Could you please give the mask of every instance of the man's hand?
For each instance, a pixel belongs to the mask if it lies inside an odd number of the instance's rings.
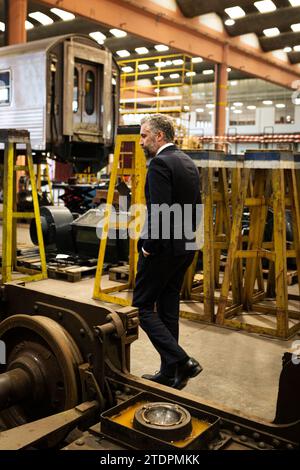
[[[147,251],[146,252],[142,246],[142,252],[144,257],[146,257],[150,256],[150,252],[149,254]]]

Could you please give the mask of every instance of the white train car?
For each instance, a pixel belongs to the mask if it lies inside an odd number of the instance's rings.
[[[33,149],[36,153],[48,152],[57,159],[74,161],[81,170],[86,166],[99,168],[105,164],[107,154],[112,146],[117,119],[118,107],[118,68],[113,59],[111,52],[88,37],[77,35],[66,35],[0,48],[0,128],[29,129]]]

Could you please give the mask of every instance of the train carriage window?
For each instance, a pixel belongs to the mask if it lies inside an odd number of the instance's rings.
[[[10,104],[11,95],[10,91],[11,83],[10,75],[10,71],[0,71],[0,105],[3,105]]]
[[[78,70],[76,67],[74,70],[74,79],[73,98],[73,104],[72,102],[73,113],[77,113],[79,106],[79,75]]]
[[[93,72],[89,70],[89,71],[86,72],[85,77],[85,110],[88,115],[92,115],[94,111],[95,107],[95,76]]]

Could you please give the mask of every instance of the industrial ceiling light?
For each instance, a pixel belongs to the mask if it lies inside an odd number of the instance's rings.
[[[180,77],[181,76],[177,73],[173,73],[175,74],[171,74],[168,76],[172,79],[176,79]]]
[[[264,0],[260,1],[254,2],[254,6],[258,9],[260,13],[267,13],[273,11],[275,11],[277,8],[273,1],[269,0]]]
[[[54,14],[60,18],[65,21],[69,21],[75,19],[75,15],[74,14],[58,8],[51,8],[50,11]]]
[[[227,72],[231,72],[232,69],[229,67],[225,70],[227,70]]]
[[[159,81],[163,80],[164,78],[164,76],[160,75],[157,76],[156,77],[155,75],[154,80]]]
[[[206,69],[205,71],[204,69],[202,73],[205,75],[210,75],[214,73],[214,70],[212,69]]]
[[[205,107],[209,108],[213,108],[216,106],[212,103],[209,103],[205,105],[207,106]]]
[[[120,57],[122,58],[130,56],[130,52],[126,50],[120,50],[116,51],[116,54]]]
[[[263,32],[267,37],[272,37],[276,36],[280,34],[280,30],[276,27],[272,28],[264,29]]]
[[[147,434],[166,441],[178,441],[186,438],[192,433],[192,421],[190,413],[184,408],[176,404],[163,402],[152,403],[148,403],[141,406],[135,412],[133,423],[133,427]]]
[[[25,20],[25,29],[28,30],[33,29],[34,27],[34,25],[30,22],[27,20]]]
[[[236,110],[238,109],[234,110],[233,109],[233,113],[237,114],[241,114],[242,112],[242,110]]]
[[[300,45],[295,45],[293,48],[294,51],[299,52],[300,52]]]
[[[204,112],[204,108],[197,108],[194,110],[198,113],[203,113]]]
[[[256,106],[254,105],[251,105],[247,106],[247,109],[250,110],[255,110],[256,108]]]
[[[264,100],[261,102],[265,105],[272,105],[273,103],[273,101],[271,100]]]
[[[287,106],[283,103],[279,103],[275,104],[275,107],[279,109],[282,109],[286,107]]]
[[[239,107],[243,106],[243,103],[241,102],[234,102],[233,105],[237,107]]]
[[[245,12],[241,7],[237,6],[229,8],[224,9],[226,10],[225,11],[231,19],[237,19],[245,16]]]
[[[134,71],[134,69],[130,66],[124,66],[126,67],[122,67],[122,71],[125,73],[129,73]]]
[[[154,47],[157,51],[162,52],[169,50],[169,47],[165,45],[161,44],[157,45],[154,46]]]
[[[149,51],[146,47],[139,47],[135,48],[136,53],[140,55],[146,54],[150,52]]]
[[[4,32],[5,30],[5,23],[4,23],[0,21],[0,31]]]
[[[124,31],[119,29],[113,28],[114,29],[110,29],[109,32],[113,35],[118,38],[122,38],[126,36],[127,36],[127,32]]]
[[[203,58],[201,57],[193,57],[192,59],[192,63],[199,63],[203,62]]]
[[[138,67],[139,70],[144,71],[149,69],[149,65],[147,64],[139,64]]]
[[[106,37],[103,33],[99,31],[97,31],[89,33],[90,38],[91,37],[100,44],[103,44]]]
[[[295,23],[297,24],[293,24],[292,23],[291,28],[294,32],[300,32],[300,23]]]
[[[186,73],[187,78],[188,77],[195,76],[196,74],[196,72],[194,71],[190,71]]]
[[[224,22],[226,26],[233,26],[235,24],[235,20],[230,18],[228,19],[226,19],[225,22]]]
[[[300,6],[300,0],[289,0],[290,4],[294,7]]]
[[[167,66],[166,65],[166,63],[162,61],[155,62],[155,67],[159,68]]]
[[[235,80],[231,80],[233,81],[230,81],[230,85],[233,86],[235,86],[239,83]]]
[[[181,59],[176,59],[172,61],[174,65],[181,65],[185,62]]]
[[[28,13],[30,14],[28,16],[34,19],[43,25],[48,25],[53,23],[53,21],[50,17],[43,13],[39,11],[35,11],[37,12]]]
[[[283,51],[287,53],[291,52],[292,50],[292,48],[288,46],[284,48]]]

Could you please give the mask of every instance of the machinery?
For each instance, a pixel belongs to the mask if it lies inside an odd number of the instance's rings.
[[[75,164],[77,173],[89,167],[91,172],[95,173],[107,163],[107,156],[112,147],[117,120],[118,106],[117,84],[118,80],[118,68],[110,52],[88,37],[77,35],[66,35],[0,48],[0,78],[1,86],[0,109],[0,128],[29,129],[33,152],[41,155],[47,153],[62,161],[70,161]]]
[[[137,311],[130,307],[107,306],[99,303],[85,303],[35,290],[30,285],[13,282],[5,285],[1,291],[1,302],[0,343],[6,347],[6,364],[0,364],[0,418],[1,432],[0,449],[50,448],[111,450],[115,449],[190,450],[242,449],[247,450],[272,449],[286,450],[298,448],[300,440],[299,377],[299,362],[286,359],[281,377],[275,422],[269,423],[244,417],[202,402],[201,398],[144,380],[130,374],[130,346],[138,335],[138,320]]]

